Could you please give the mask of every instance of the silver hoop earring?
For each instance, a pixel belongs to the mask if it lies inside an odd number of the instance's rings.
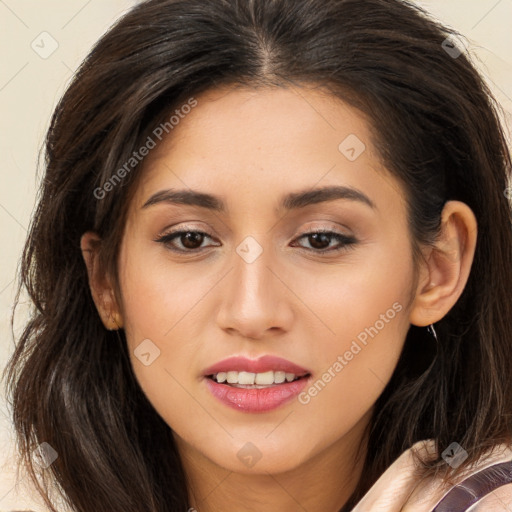
[[[429,324],[431,325],[427,326],[427,330],[431,336],[433,336],[437,343],[439,342],[438,339],[437,334],[436,332],[433,324]]]

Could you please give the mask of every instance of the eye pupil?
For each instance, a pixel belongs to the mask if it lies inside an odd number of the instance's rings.
[[[311,240],[315,241],[312,243],[310,242],[312,247],[319,249],[326,248],[323,246],[329,246],[330,241],[331,237],[329,234],[323,233],[316,233],[311,235],[310,236],[310,240]]]
[[[199,247],[201,245],[204,237],[203,234],[196,232],[186,232],[185,234],[181,235],[181,240],[183,244],[183,246],[187,248],[188,249],[196,249],[195,245],[196,243]]]

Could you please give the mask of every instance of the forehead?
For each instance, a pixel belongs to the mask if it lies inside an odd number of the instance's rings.
[[[154,136],[156,144],[143,162],[142,174],[134,202],[139,209],[147,200],[149,195],[170,188],[204,190],[225,197],[227,206],[234,196],[256,199],[271,199],[274,190],[280,197],[285,192],[312,187],[316,184],[324,186],[341,184],[378,191],[382,180],[393,181],[381,164],[372,144],[369,125],[361,113],[325,91],[317,88],[292,86],[285,88],[221,88],[208,91],[184,103],[195,107],[170,112],[167,128],[160,140]],[[245,202],[245,208],[251,208],[250,203]]]
[[[288,147],[296,145],[299,137],[302,143],[304,138],[315,139],[324,138],[326,143],[332,142],[337,151],[340,136],[344,133],[356,135],[361,139],[370,142],[369,128],[363,114],[323,89],[304,86],[255,88],[242,87],[230,88],[226,87],[210,90],[194,98],[195,106],[189,109],[187,105],[190,99],[174,110],[178,114],[182,108],[183,112],[180,116],[170,114],[168,120],[172,120],[173,126],[164,127],[163,138],[149,160],[153,160],[161,156],[177,145],[184,142],[199,146],[195,148],[195,153],[207,152],[211,155],[216,150],[237,148],[241,145],[246,150],[262,151],[263,145],[267,150],[286,143]],[[270,156],[275,157],[275,151]]]

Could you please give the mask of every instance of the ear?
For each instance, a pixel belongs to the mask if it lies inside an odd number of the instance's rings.
[[[101,239],[95,232],[89,231],[82,235],[81,240],[81,251],[87,268],[89,284],[92,296],[99,314],[106,329],[111,330],[117,330],[123,326],[122,317],[109,276],[104,272],[99,263],[99,252],[101,245]]]
[[[448,201],[442,210],[440,234],[434,247],[429,247],[424,253],[424,260],[421,265],[414,303],[411,309],[410,318],[411,324],[418,326],[426,326],[434,323],[444,317],[455,304],[459,298],[467,282],[474,256],[477,238],[477,223],[474,213],[465,203],[458,201]]]

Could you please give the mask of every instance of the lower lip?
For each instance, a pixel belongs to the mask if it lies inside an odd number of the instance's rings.
[[[309,379],[307,376],[292,382],[280,384],[258,389],[254,388],[240,388],[218,383],[209,378],[206,378],[206,383],[213,396],[226,405],[240,411],[254,413],[270,411],[279,407],[299,395],[306,385]]]

